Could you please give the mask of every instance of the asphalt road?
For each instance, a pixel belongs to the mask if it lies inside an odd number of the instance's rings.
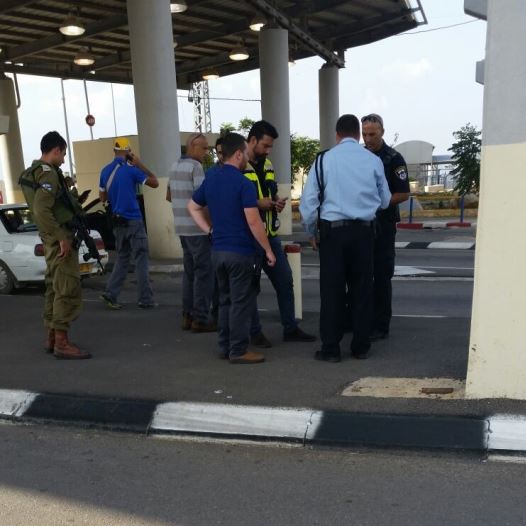
[[[105,433],[56,427],[0,425],[0,505],[2,526],[42,526],[83,525],[98,526],[175,525],[180,526],[241,525],[288,526],[301,525],[406,526],[411,525],[518,526],[526,523],[524,492],[525,465],[492,461],[467,453],[453,454],[380,450],[328,450],[263,444],[211,443]]]

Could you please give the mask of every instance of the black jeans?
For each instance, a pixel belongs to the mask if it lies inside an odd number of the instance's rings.
[[[249,331],[252,312],[251,308],[256,296],[256,289],[254,285],[255,269],[255,256],[241,254],[229,252],[212,251],[212,258],[219,290],[218,339],[219,353],[225,356],[237,357],[246,353],[249,342]]]
[[[374,277],[373,300],[373,328],[382,332],[389,332],[391,318],[392,316],[392,285],[391,281],[394,274],[395,266],[395,248],[396,224],[391,222],[382,221],[378,221],[377,226],[377,233],[374,245]]]
[[[353,332],[351,350],[352,354],[363,354],[369,350],[372,313],[373,259],[374,232],[371,226],[357,223],[330,229],[323,234],[320,243],[320,294],[321,298],[320,319],[320,332],[323,352],[329,354],[340,354],[340,342],[344,333],[345,306],[346,300],[346,283],[349,287]]]

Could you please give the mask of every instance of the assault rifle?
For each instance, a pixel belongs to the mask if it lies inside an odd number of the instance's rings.
[[[97,260],[97,263],[103,273],[105,271],[101,261],[101,257],[97,248],[94,239],[90,236],[90,231],[86,224],[85,219],[82,215],[78,214],[71,221],[75,234],[72,247],[77,251],[81,245],[83,241],[89,251],[83,255],[84,262],[92,258]]]

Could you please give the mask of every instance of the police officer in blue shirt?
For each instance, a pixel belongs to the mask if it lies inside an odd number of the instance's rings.
[[[372,340],[384,339],[388,336],[392,314],[392,287],[391,280],[394,274],[395,264],[395,247],[396,225],[400,218],[398,205],[409,198],[410,192],[407,167],[402,155],[385,143],[383,139],[384,131],[382,117],[376,114],[370,114],[362,117],[362,135],[366,148],[375,154],[381,159],[384,166],[385,175],[392,195],[390,203],[387,209],[379,211],[377,215],[377,232],[374,251],[373,321]]]
[[[117,260],[101,298],[110,309],[121,309],[122,305],[117,300],[128,272],[128,267],[131,256],[134,258],[138,289],[138,307],[145,309],[155,307],[149,280],[148,263],[149,254],[147,236],[140,208],[136,195],[136,187],[143,184],[156,189],[159,185],[157,178],[141,161],[136,155],[132,153],[128,139],[124,137],[115,139],[114,148],[115,159],[101,171],[99,190],[99,195],[102,202],[108,201],[111,207],[117,254]]]
[[[380,159],[359,144],[360,124],[355,115],[343,115],[338,120],[336,126],[337,145],[328,151],[319,155],[309,173],[300,204],[300,211],[305,228],[314,239],[319,222],[320,244],[320,334],[322,342],[322,349],[315,353],[315,359],[333,362],[341,361],[340,344],[344,331],[346,284],[350,286],[353,327],[353,336],[350,353],[356,358],[366,358],[370,347],[370,337],[372,306],[374,224],[377,209],[388,207],[391,196]]]

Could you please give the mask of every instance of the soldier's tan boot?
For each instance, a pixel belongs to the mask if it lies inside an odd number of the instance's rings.
[[[87,359],[91,358],[91,354],[81,350],[73,344],[69,342],[67,332],[65,331],[55,330],[55,335],[54,356],[58,359],[68,359],[72,360],[79,359]]]
[[[45,352],[50,354],[54,352],[55,340],[55,330],[50,328],[49,330],[48,328],[47,336],[45,344]]]

